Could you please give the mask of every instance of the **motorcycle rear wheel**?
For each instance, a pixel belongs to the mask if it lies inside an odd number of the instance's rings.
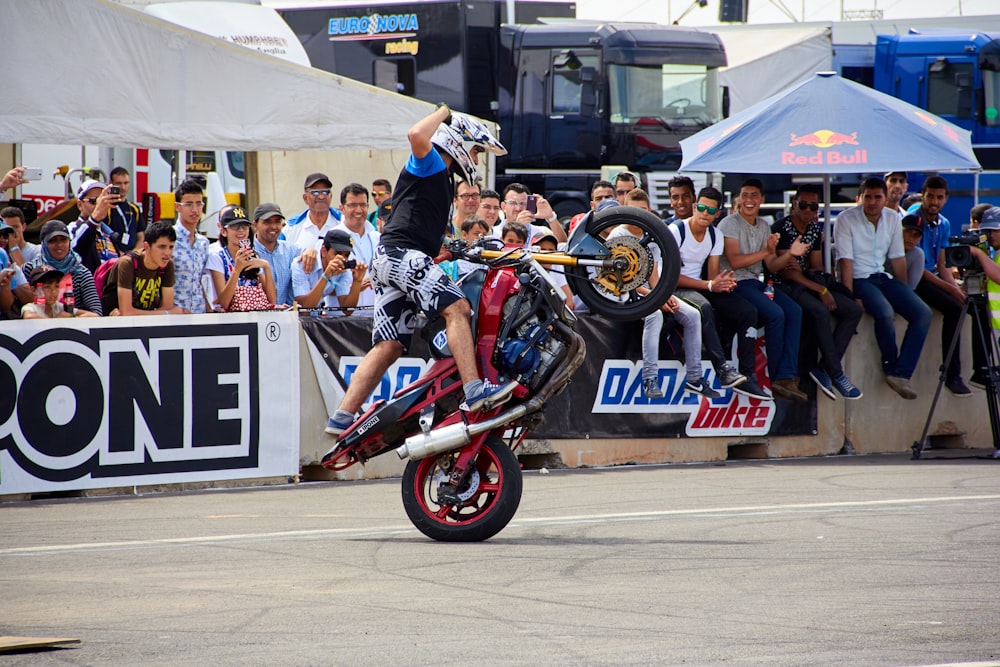
[[[501,439],[491,435],[487,439],[478,454],[465,482],[458,488],[463,500],[461,505],[440,504],[436,495],[440,479],[447,476],[448,465],[458,453],[451,452],[410,462],[406,465],[402,482],[402,501],[407,514],[413,525],[425,535],[435,540],[450,542],[473,542],[487,540],[504,528],[510,521],[518,508],[522,493],[523,481],[517,457]]]
[[[654,246],[658,248],[661,258],[659,282],[648,294],[641,295],[634,289],[625,293],[625,300],[618,300],[595,281],[595,271],[591,268],[582,266],[566,267],[565,274],[570,288],[594,313],[616,320],[633,320],[642,318],[661,307],[676,289],[681,265],[679,250],[673,235],[662,220],[653,213],[631,206],[609,207],[595,214],[590,218],[586,231],[600,241],[602,232],[608,231],[624,223],[639,228],[643,234],[638,244],[648,251]],[[638,267],[630,266],[629,271],[635,271]]]

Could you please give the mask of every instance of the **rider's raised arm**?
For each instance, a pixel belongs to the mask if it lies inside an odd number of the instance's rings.
[[[446,122],[451,113],[447,106],[441,106],[432,113],[422,119],[412,126],[408,132],[408,139],[411,146],[411,153],[418,159],[426,156],[432,149],[431,139],[441,123]]]

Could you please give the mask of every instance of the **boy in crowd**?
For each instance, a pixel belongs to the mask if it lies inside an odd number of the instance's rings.
[[[685,389],[709,398],[720,396],[703,377],[701,355],[702,341],[701,320],[698,310],[690,304],[681,300],[675,295],[671,295],[661,308],[645,316],[642,336],[643,392],[649,398],[660,398],[664,395],[659,383],[659,341],[664,321],[664,313],[670,314],[683,330],[683,341],[686,372]],[[647,293],[657,285],[662,261],[658,247],[653,245],[653,269],[647,284],[637,289],[641,293]],[[627,205],[649,210],[648,196],[643,189],[635,188],[624,195]],[[641,238],[643,233],[639,227],[623,224],[613,229],[608,236],[608,240],[628,235]],[[598,211],[617,204],[616,200],[609,200],[598,207]]]
[[[757,311],[752,305],[732,293],[735,286],[731,271],[720,271],[720,259],[723,252],[723,237],[711,224],[722,206],[723,194],[714,187],[705,187],[699,192],[691,217],[668,226],[678,244],[681,260],[681,268],[676,295],[698,308],[703,325],[702,337],[706,353],[716,371],[722,388],[731,388],[738,393],[760,400],[773,400],[757,383],[755,370],[756,340],[752,334],[756,325]],[[739,371],[727,362],[716,323],[717,316],[730,331],[736,331]]]
[[[167,221],[157,221],[149,226],[144,232],[141,252],[133,251],[121,257],[108,275],[102,297],[102,304],[105,312],[112,316],[186,314],[190,311],[174,303],[174,289],[175,273],[172,259],[177,236],[174,227]]]
[[[75,310],[70,314],[59,300],[60,292],[60,283],[64,274],[48,265],[40,264],[31,270],[28,281],[37,294],[35,301],[23,305],[21,311],[21,319],[41,319],[79,317],[98,317],[95,313],[84,310]]]
[[[823,235],[818,221],[819,195],[815,186],[805,185],[799,187],[792,199],[791,214],[774,223],[771,231],[780,235],[777,250],[778,257],[787,253],[797,238],[809,246],[807,252],[786,265],[784,269],[772,275],[775,286],[790,296],[801,308],[812,327],[821,356],[820,363],[808,373],[819,389],[831,399],[836,399],[838,393],[846,399],[855,400],[862,398],[862,393],[844,373],[841,361],[863,315],[863,310],[839,283],[823,272]]]
[[[799,305],[781,290],[765,295],[764,266],[772,273],[780,272],[795,258],[802,256],[810,247],[799,238],[792,242],[787,253],[780,256],[775,252],[780,235],[772,233],[770,227],[759,215],[760,206],[763,202],[763,184],[759,179],[751,178],[742,183],[737,197],[739,204],[737,211],[723,219],[718,227],[724,238],[722,269],[732,270],[736,285],[734,293],[752,304],[763,321],[769,373],[773,394],[779,398],[803,402],[809,399],[799,387],[797,374],[802,311]]]

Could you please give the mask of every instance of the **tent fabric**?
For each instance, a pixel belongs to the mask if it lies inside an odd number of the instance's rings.
[[[973,152],[969,132],[924,110],[832,73],[815,76],[681,141],[683,160],[680,168],[682,172],[709,172],[779,174],[882,173],[892,170],[909,171],[961,171],[982,169]]]
[[[832,69],[831,32],[829,26],[784,26],[750,27],[742,25],[734,27],[713,27],[712,31],[716,33],[724,43],[729,65],[720,69],[720,84],[729,88],[730,114],[735,114],[751,106],[760,100],[771,96],[793,85],[811,78],[815,73]]]
[[[0,5],[0,25],[4,25],[4,53],[19,54],[5,70],[0,105],[0,142],[252,151],[407,148],[407,129],[433,109],[432,105],[313,68],[304,67],[196,32],[108,0],[4,0]]]

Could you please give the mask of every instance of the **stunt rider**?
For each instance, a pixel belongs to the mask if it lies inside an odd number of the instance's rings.
[[[464,385],[465,398],[464,411],[475,411],[505,402],[518,383],[512,381],[502,385],[495,385],[479,378],[470,321],[471,306],[461,291],[432,260],[439,252],[448,227],[450,205],[454,197],[454,175],[472,186],[482,179],[476,170],[480,154],[488,150],[503,156],[507,151],[480,121],[442,106],[415,124],[408,132],[411,154],[393,190],[393,208],[369,270],[375,294],[372,347],[355,370],[339,408],[327,422],[326,433],[337,437],[350,427],[364,402],[378,384],[386,371],[410,346],[417,311],[445,317],[448,342]]]

